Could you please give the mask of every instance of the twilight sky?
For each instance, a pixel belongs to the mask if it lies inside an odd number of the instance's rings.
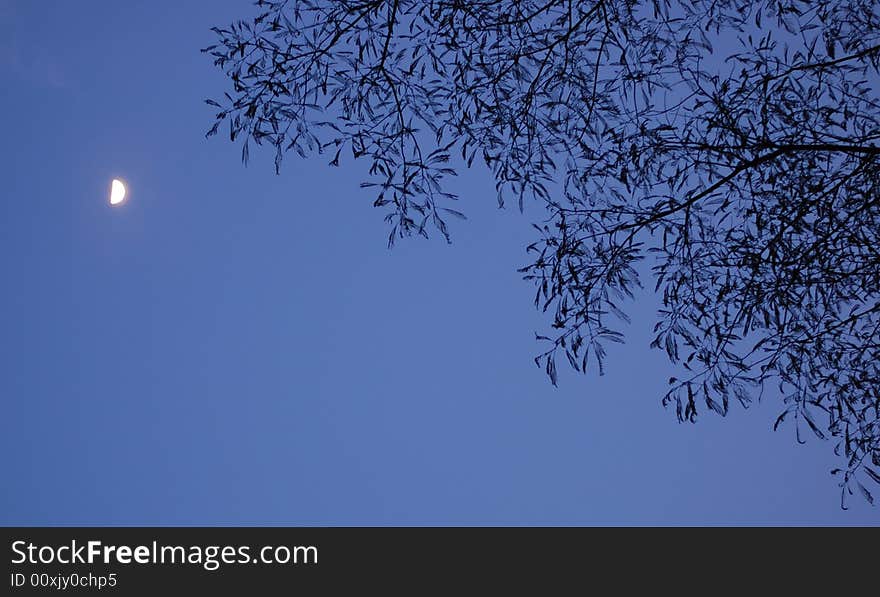
[[[214,42],[209,27],[252,15],[250,3],[239,0],[129,2],[0,0],[0,123],[0,275],[0,465],[0,524],[879,524],[880,512],[854,495],[849,512],[840,511],[830,446],[814,439],[798,447],[792,427],[770,431],[780,406],[772,394],[748,412],[736,406],[726,420],[704,413],[697,425],[680,425],[659,401],[671,370],[661,353],[647,349],[655,298],[646,294],[628,310],[634,318],[624,346],[610,346],[606,377],[562,373],[558,390],[532,362],[545,321],[532,307],[533,288],[516,273],[531,237],[529,213],[496,209],[491,178],[477,167],[453,182],[469,222],[452,221],[453,241],[411,239],[388,251],[382,211],[371,207],[372,195],[358,188],[364,165],[345,163],[338,169],[288,156],[280,177],[273,174],[271,154],[253,151],[248,169],[240,164],[240,147],[203,134],[212,124],[212,109],[201,101],[227,89],[222,75],[198,49]],[[107,205],[110,180],[125,178],[130,196],[120,209]]]

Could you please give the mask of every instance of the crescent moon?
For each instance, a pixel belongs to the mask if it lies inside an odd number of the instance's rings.
[[[125,186],[121,181],[117,179],[113,179],[111,184],[110,201],[110,205],[117,205],[123,202],[125,198],[126,194],[126,190]]]

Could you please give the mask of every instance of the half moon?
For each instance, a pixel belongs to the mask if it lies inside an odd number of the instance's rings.
[[[124,185],[121,181],[117,179],[113,179],[111,186],[110,201],[110,205],[117,205],[123,202],[125,198],[126,194],[126,189]]]

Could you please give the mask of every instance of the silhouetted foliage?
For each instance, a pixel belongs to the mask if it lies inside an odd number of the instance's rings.
[[[247,162],[250,142],[274,146],[276,169],[287,151],[324,154],[337,166],[344,152],[369,161],[376,206],[386,206],[390,240],[435,228],[448,239],[447,215],[459,216],[442,184],[453,155],[486,163],[495,178],[499,203],[535,201],[548,212],[528,250],[534,260],[520,271],[537,285],[536,305],[552,316],[552,334],[539,337],[548,347],[536,360],[556,384],[559,357],[581,372],[594,361],[601,372],[605,342],[623,340],[614,323],[628,320],[621,307],[641,287],[639,262],[648,258],[655,290],[663,297],[653,344],[681,368],[663,399],[682,421],[693,421],[703,406],[724,416],[733,400],[747,406],[768,385],[778,386],[785,403],[776,425],[790,420],[800,442],[805,432],[836,440],[842,498],[859,490],[870,502],[869,480],[880,483],[880,154],[880,105],[876,87],[880,54],[880,2],[864,0],[472,0],[264,0],[255,19],[214,30],[220,41],[207,49],[234,86],[221,103],[211,135],[227,120],[231,139],[243,141],[243,159]]]

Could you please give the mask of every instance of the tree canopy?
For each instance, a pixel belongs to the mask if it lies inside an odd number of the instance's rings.
[[[768,388],[778,392],[783,404],[776,424],[792,424],[799,442],[806,432],[834,440],[842,500],[857,491],[872,503],[871,482],[880,483],[880,100],[877,89],[880,60],[880,1],[858,0],[261,0],[253,17],[215,30],[218,43],[205,49],[232,82],[222,101],[206,100],[218,109],[211,135],[226,121],[231,141],[240,141],[245,163],[252,143],[274,148],[276,170],[287,152],[325,155],[334,166],[347,156],[367,160],[375,206],[385,208],[390,240],[435,231],[449,239],[449,217],[463,217],[443,183],[459,164],[484,163],[494,177],[498,204],[535,202],[544,212],[522,274],[536,285],[535,303],[551,319],[537,361],[556,385],[558,361],[581,371],[602,367],[606,342],[620,342],[626,304],[644,283],[662,296],[652,346],[663,350],[678,370],[662,397],[681,421],[694,421],[703,408],[725,415],[734,401],[747,406]]]

